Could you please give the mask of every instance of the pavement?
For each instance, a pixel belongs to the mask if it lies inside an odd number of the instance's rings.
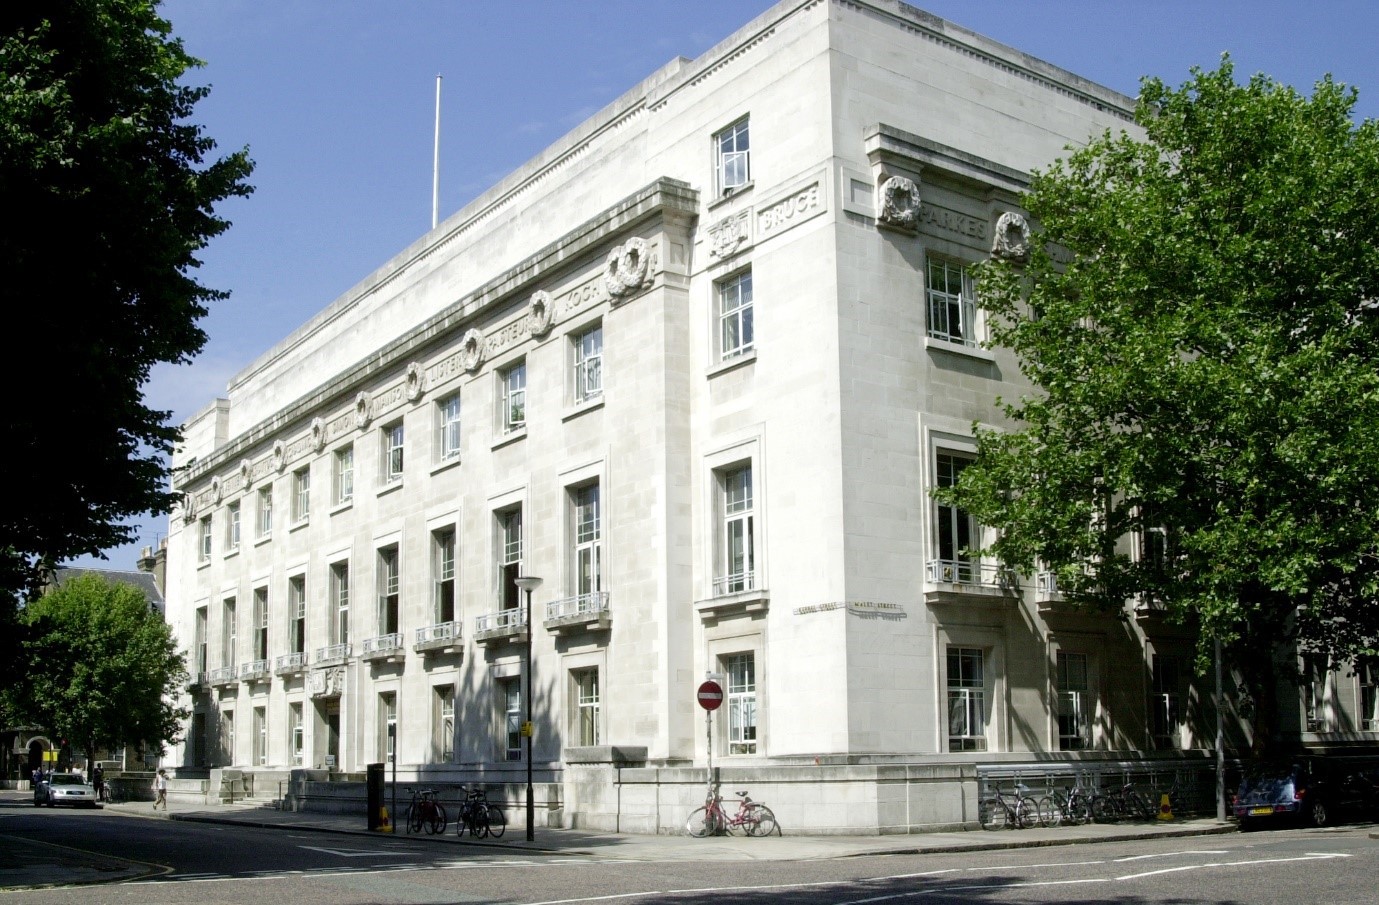
[[[286,811],[255,803],[214,806],[173,801],[167,810],[153,811],[150,801],[105,805],[105,812],[133,818],[241,825],[266,830],[305,830],[376,839],[405,839],[483,857],[579,856],[633,861],[816,860],[888,854],[949,853],[1232,833],[1237,831],[1235,823],[1198,818],[986,831],[979,830],[901,835],[794,835],[784,825],[780,836],[757,838],[735,835],[697,839],[685,835],[635,835],[576,829],[537,827],[529,843],[521,823],[510,825],[502,838],[478,840],[456,834],[453,822],[445,835],[386,833],[368,830],[366,816]],[[122,881],[166,873],[164,866],[126,861],[75,848],[25,839],[6,832],[5,822],[0,819],[0,890]],[[0,815],[30,802],[27,793],[0,792]]]

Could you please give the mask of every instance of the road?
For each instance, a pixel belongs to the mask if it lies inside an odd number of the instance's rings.
[[[515,856],[494,850],[480,853],[414,839],[359,836],[142,819],[98,811],[77,812],[6,808],[0,821],[0,834],[158,865],[151,875],[135,882],[0,894],[0,900],[49,905],[77,903],[254,903],[290,901],[295,905],[327,905],[476,903],[627,905],[662,902],[684,905],[782,903],[805,905],[897,905],[941,903],[1224,903],[1228,905],[1373,905],[1379,901],[1379,840],[1369,838],[1372,825],[965,853],[874,856],[810,861],[636,862],[590,857]]]

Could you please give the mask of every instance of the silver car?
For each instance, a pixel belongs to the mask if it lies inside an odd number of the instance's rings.
[[[73,773],[55,773],[47,776],[34,787],[34,806],[46,805],[50,807],[61,805],[80,807],[97,807],[96,795],[93,786],[84,780],[81,775]]]

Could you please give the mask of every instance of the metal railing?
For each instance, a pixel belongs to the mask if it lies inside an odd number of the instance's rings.
[[[1036,573],[1035,580],[1037,597],[1041,599],[1050,599],[1059,596],[1059,591],[1056,573],[1049,571],[1041,571]]]
[[[482,614],[476,617],[476,632],[487,632],[518,629],[527,626],[526,612],[524,607],[514,607],[494,613]]]
[[[211,670],[208,674],[208,679],[210,684],[220,684],[233,681],[237,678],[236,666],[224,666]]]
[[[714,596],[722,596],[756,590],[755,572],[748,570],[719,577],[714,580],[713,589]]]
[[[363,643],[363,655],[367,656],[371,654],[396,651],[403,647],[402,633],[390,633],[366,639]]]
[[[306,665],[306,653],[301,651],[278,656],[275,661],[275,671],[280,673],[286,671],[303,669]]]
[[[265,659],[257,659],[241,665],[239,674],[241,679],[253,679],[267,676],[269,671],[268,666],[268,661]]]
[[[421,644],[454,641],[460,639],[460,622],[450,621],[416,628],[415,633],[415,644]]]
[[[312,661],[316,663],[346,659],[351,655],[351,645],[348,643],[341,643],[317,648],[313,656]]]
[[[562,598],[548,603],[546,609],[546,619],[551,620],[580,616],[596,616],[608,610],[609,592],[601,591]]]
[[[1016,586],[1016,575],[1009,569],[996,563],[989,563],[976,560],[956,560],[934,559],[927,562],[927,578],[930,583],[941,584],[965,584],[996,588],[1007,588]]]

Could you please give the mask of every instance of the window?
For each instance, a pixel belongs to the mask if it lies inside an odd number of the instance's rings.
[[[499,680],[499,689],[505,758],[509,761],[522,761],[522,736],[521,732],[522,714],[522,707],[520,677]]]
[[[347,562],[341,562],[332,565],[330,570],[331,598],[334,610],[334,617],[332,621],[331,642],[337,645],[348,644],[350,639],[349,628],[349,567]]]
[[[192,765],[199,767],[207,767],[207,714],[203,712],[197,712],[192,715],[192,722],[189,733],[189,740],[192,753]]]
[[[401,481],[403,476],[404,436],[403,425],[400,421],[382,429],[382,459],[383,465],[382,480],[385,485]]]
[[[714,139],[716,154],[715,166],[719,195],[729,194],[736,189],[748,184],[751,180],[749,134],[749,120],[744,118],[716,135]]]
[[[1151,735],[1154,746],[1159,749],[1170,750],[1182,747],[1181,732],[1180,693],[1182,672],[1182,663],[1179,657],[1155,655],[1153,659],[1151,699],[1149,705],[1151,720]]]
[[[1326,655],[1309,653],[1303,655],[1301,685],[1306,732],[1326,731],[1326,703],[1327,699],[1326,686],[1328,672]]]
[[[1059,745],[1061,750],[1081,750],[1091,747],[1090,701],[1087,654],[1066,652],[1057,653],[1056,676],[1058,711]]]
[[[221,761],[223,765],[229,766],[235,764],[235,731],[234,710],[227,709],[221,712],[221,730],[220,734],[221,744]]]
[[[267,765],[267,748],[268,744],[266,712],[266,707],[255,707],[252,714],[253,720],[254,743],[253,764],[260,766]]]
[[[221,665],[232,667],[236,664],[237,652],[237,636],[236,601],[234,597],[224,599],[222,607],[222,658]]]
[[[949,647],[947,651],[948,745],[950,751],[982,751],[987,750],[984,666],[984,650],[971,648]]]
[[[227,514],[225,544],[225,551],[237,551],[240,543],[240,522],[241,508],[239,502],[229,504],[227,508]]]
[[[452,527],[432,532],[434,623],[441,624],[455,621],[455,531]]]
[[[515,608],[521,604],[520,593],[515,581],[521,574],[522,554],[522,511],[519,506],[497,514],[499,534],[498,541],[499,550],[498,565],[500,608],[504,610]]]
[[[436,760],[445,763],[451,762],[454,757],[455,706],[455,694],[453,685],[435,686],[433,726],[434,728],[433,751]]]
[[[290,761],[292,766],[299,767],[303,765],[304,753],[303,705],[299,703],[290,703],[289,708],[289,731]]]
[[[378,590],[379,600],[378,623],[378,635],[396,634],[399,630],[399,560],[398,549],[395,545],[378,550]]]
[[[208,608],[204,606],[197,608],[195,614],[195,669],[198,675],[202,677],[209,671],[208,662],[207,640],[208,624]]]
[[[754,333],[752,275],[750,270],[736,275],[716,284],[719,324],[719,351],[721,360],[727,360],[751,352],[754,348]]]
[[[753,590],[756,586],[754,568],[754,499],[752,469],[749,464],[720,473],[722,520],[719,576],[715,584],[715,594],[730,594]]]
[[[264,538],[271,535],[273,525],[273,495],[271,485],[260,489],[258,493],[258,538]]]
[[[587,668],[573,671],[571,676],[575,700],[575,716],[576,722],[574,736],[579,746],[595,746],[600,744],[600,697],[598,668]]]
[[[506,434],[517,431],[525,427],[526,368],[524,362],[519,362],[500,372],[502,432]]]
[[[252,660],[265,660],[268,655],[268,591],[266,587],[255,589],[253,598],[254,628]]]
[[[290,653],[303,653],[306,649],[306,581],[305,576],[300,575],[289,578],[288,585],[289,642]]]
[[[603,395],[602,369],[602,325],[597,325],[575,336],[573,341],[574,353],[574,393],[576,404],[599,398]]]
[[[966,267],[940,258],[930,257],[927,266],[928,335],[937,339],[972,346],[977,344],[976,329],[976,308],[974,284]]]
[[[573,555],[575,592],[581,599],[602,591],[601,568],[601,536],[599,483],[593,483],[572,490],[572,501],[574,521],[574,546]]]
[[[379,694],[379,759],[385,763],[392,763],[396,750],[397,710],[396,705],[396,694],[392,692],[384,692]]]
[[[726,703],[728,726],[728,754],[733,755],[748,755],[757,753],[757,705],[754,656],[751,652],[728,656],[724,661],[727,683]]]
[[[201,562],[209,562],[212,552],[212,520],[210,516],[205,516],[200,520],[199,527],[199,533],[200,545],[199,558]]]
[[[1362,731],[1374,732],[1379,731],[1379,663],[1374,660],[1367,660],[1359,663],[1358,668],[1360,712],[1360,726]]]
[[[294,522],[301,522],[309,519],[310,509],[310,467],[305,467],[293,473],[293,516]]]
[[[334,502],[338,505],[351,501],[353,496],[353,446],[349,445],[335,451],[333,458],[333,484]]]
[[[437,405],[438,423],[438,460],[443,462],[459,458],[461,449],[460,445],[461,435],[461,395],[457,392],[439,401]]]
[[[935,581],[969,583],[978,580],[977,563],[968,555],[977,534],[975,522],[967,512],[957,507],[941,503],[936,503],[936,525],[937,567],[933,572]],[[940,451],[936,458],[936,480],[938,487],[955,487],[961,473],[970,463],[971,459]]]

